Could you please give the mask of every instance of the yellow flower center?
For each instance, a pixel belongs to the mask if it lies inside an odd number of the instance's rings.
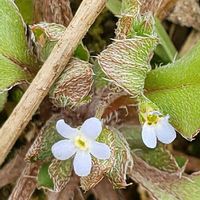
[[[88,143],[86,139],[80,135],[78,135],[75,139],[74,143],[76,147],[80,149],[81,150],[82,150],[86,151],[89,147]]]
[[[150,114],[148,115],[147,116],[147,121],[146,121],[148,125],[156,125],[160,119],[160,116],[156,114]]]

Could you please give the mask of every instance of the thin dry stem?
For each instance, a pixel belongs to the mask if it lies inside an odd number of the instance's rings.
[[[1,188],[7,185],[7,184],[11,184],[15,183],[15,182],[18,178],[22,172],[25,165],[24,157],[30,145],[28,145],[21,151],[17,152],[17,153],[14,158],[9,161],[4,167],[0,169],[0,188]]]
[[[104,7],[107,0],[83,0],[75,16],[67,28],[62,38],[60,39],[48,58],[36,76],[27,90],[18,104],[15,108],[10,116],[6,122],[5,122],[0,131],[0,153],[1,151],[0,160],[0,165],[2,164],[12,147],[23,130],[31,119],[33,115],[48,92],[51,86],[61,73],[64,69],[72,54],[77,45],[86,33],[89,28]]]
[[[36,178],[38,171],[39,166],[37,164],[33,163],[27,163],[23,171],[16,184],[16,185],[11,194],[9,197],[9,200],[26,200],[30,199],[30,198],[36,187]]]

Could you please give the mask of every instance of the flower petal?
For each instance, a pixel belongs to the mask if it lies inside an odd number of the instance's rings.
[[[94,117],[87,119],[83,124],[81,127],[80,131],[87,137],[92,139],[96,139],[100,134],[102,130],[102,122],[98,119]]]
[[[98,159],[104,159],[102,160],[109,159],[111,154],[111,150],[110,150],[109,146],[103,143],[100,143],[95,141],[91,143],[90,152],[92,155]]]
[[[159,141],[165,144],[169,144],[169,143],[173,142],[176,137],[176,132],[174,128],[170,123],[169,125],[168,118],[169,117],[164,117],[164,118],[160,120],[160,121],[157,125],[155,129],[156,133],[156,135]]]
[[[142,128],[142,139],[145,145],[150,148],[155,148],[157,144],[157,140],[155,131],[155,127],[150,125],[148,125],[145,123]]]
[[[79,176],[85,176],[89,175],[91,170],[92,164],[91,155],[89,153],[82,151],[77,151],[77,152],[74,159],[73,164],[75,173]]]
[[[70,139],[75,137],[78,133],[77,129],[75,128],[70,127],[68,124],[67,125],[63,119],[59,120],[58,120],[56,124],[56,129],[60,135],[64,137],[65,138],[66,138]]]
[[[51,150],[55,158],[59,160],[66,160],[68,159],[75,154],[76,150],[74,145],[73,145],[72,141],[65,139],[67,140],[62,140],[56,143],[52,146]]]

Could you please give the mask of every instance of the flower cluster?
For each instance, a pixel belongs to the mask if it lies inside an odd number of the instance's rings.
[[[81,176],[85,176],[89,175],[92,167],[92,159],[91,155],[99,159],[109,159],[111,153],[110,149],[106,144],[95,141],[100,134],[102,130],[102,124],[100,120],[94,117],[86,120],[83,124],[80,129],[71,127],[65,123],[63,119],[59,120],[56,125],[56,129],[59,134],[66,139],[59,141],[52,146],[52,152],[55,158],[59,160],[66,160],[74,156],[73,164],[74,170],[77,175]]]
[[[86,120],[83,124],[80,129],[71,127],[62,119],[56,122],[56,129],[59,134],[65,138],[57,142],[52,146],[52,152],[55,158],[59,160],[66,160],[72,157],[74,158],[73,163],[74,170],[77,175],[82,176],[86,176],[90,174],[92,166],[92,155],[98,159],[110,159],[111,151],[108,145],[96,141],[96,140],[102,131],[102,124],[100,120],[94,117]],[[142,129],[142,139],[145,145],[150,148],[155,148],[157,144],[157,140],[165,144],[171,143],[176,137],[176,132],[172,125],[168,121],[170,116],[164,116],[159,112],[157,111],[147,112],[145,119]]]
[[[169,115],[163,117],[161,113],[157,111],[154,111],[152,112],[147,113],[145,121],[142,128],[142,139],[145,145],[150,148],[155,148],[157,144],[157,139],[161,142],[165,144],[169,144],[169,143],[173,142],[176,137],[176,132],[173,126],[168,122],[169,118]]]

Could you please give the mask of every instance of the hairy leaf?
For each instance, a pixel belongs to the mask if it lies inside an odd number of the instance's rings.
[[[9,59],[0,54],[0,90],[3,91],[9,90],[11,86],[18,84],[24,80],[30,79],[30,74],[22,69],[17,64],[13,62]]]
[[[72,160],[70,159],[62,161],[54,159],[49,167],[49,174],[53,181],[54,186],[53,191],[58,192],[60,192],[66,185],[69,181],[72,173]]]
[[[190,199],[198,200],[200,195],[200,174],[198,173],[190,175],[184,175],[180,176],[179,174],[175,173],[170,173],[161,171],[155,168],[150,166],[147,164],[142,160],[136,156],[133,156],[134,161],[135,165],[134,166],[131,174],[129,175],[135,182],[139,183],[144,187],[145,187],[150,194],[153,198],[153,199],[158,200],[192,200]]]
[[[80,182],[81,182],[81,186],[83,189],[83,190],[87,191],[99,183],[104,177],[106,172],[111,168],[113,161],[113,152],[109,160],[99,160],[95,158],[92,159],[93,164],[92,167],[91,173],[87,176],[85,177],[81,177]],[[110,142],[113,141],[114,138],[112,137],[114,136],[112,132],[109,129],[105,128],[104,128],[101,134],[101,138],[103,137],[103,141],[100,139],[97,141],[102,142],[103,142],[110,146],[111,148],[111,146]],[[105,139],[103,136],[105,135]],[[112,150],[113,151],[113,148]]]
[[[113,148],[113,162],[112,166],[108,172],[107,171],[106,175],[109,179],[113,185],[113,186],[115,189],[124,188],[128,185],[126,181],[126,176],[132,168],[133,164],[133,161],[130,152],[129,146],[127,142],[121,133],[115,129],[113,129],[111,130],[115,133],[115,137],[111,144],[112,144]]]
[[[51,52],[53,48],[59,39],[61,38],[64,33],[66,29],[66,27],[60,24],[53,23],[41,22],[41,23],[31,26],[31,28],[36,38],[36,40],[39,46],[39,54],[40,60],[44,62],[47,58]],[[88,51],[86,47],[84,46],[82,42],[77,46],[77,47],[74,53],[74,56],[81,59],[82,60],[88,61],[90,56]]]
[[[186,139],[192,139],[197,132],[200,128],[200,103],[199,99],[200,93],[200,64],[199,66],[200,59],[199,55],[200,49],[200,42],[195,48],[184,57],[173,63],[156,69],[149,72],[146,81],[145,86],[146,92],[146,96],[159,107],[163,114],[169,114],[171,122],[178,132],[179,131]]]
[[[52,145],[58,141],[63,139],[63,137],[58,134],[55,127],[56,121],[54,117],[47,121],[47,122],[43,128],[41,130],[39,134],[32,145],[28,152],[26,156],[26,160],[29,161],[35,161],[39,160],[43,161],[52,159],[53,157],[51,150]]]
[[[42,62],[44,62],[47,58],[51,52],[53,48],[57,42],[62,36],[63,35],[66,28],[62,25],[53,23],[40,22],[42,23],[32,25],[31,28],[35,36],[37,43],[38,43],[39,57]]]
[[[121,9],[121,13],[122,15],[126,15],[137,16],[139,12],[139,8],[140,4],[138,0],[122,0]]]
[[[153,18],[149,11],[153,11],[154,14],[159,7],[160,9],[158,15],[163,14],[162,9],[163,9],[174,4],[174,1],[170,2],[162,2],[163,4],[156,0],[152,2],[153,1],[146,1],[139,4],[137,0],[128,0],[130,1],[123,0],[123,6],[120,0],[115,0],[115,4],[111,0],[107,2],[107,8],[114,14],[119,16],[118,26],[116,32],[116,37],[119,38],[124,37],[124,34],[130,38],[134,36],[134,35],[157,34],[160,43],[155,50],[156,58],[158,57],[162,63],[166,63],[173,62],[176,57],[177,52],[172,42],[164,28],[159,20]],[[128,10],[125,8],[134,7],[133,9]],[[123,15],[124,12],[129,14]]]
[[[90,91],[93,83],[93,76],[92,65],[88,62],[73,58],[69,63],[67,67],[52,87],[51,91],[50,92],[50,96],[49,96],[54,105],[58,107],[74,106],[75,105],[85,103],[86,99],[85,99]]]
[[[98,56],[98,61],[103,70],[110,79],[115,82],[115,84],[121,87],[130,94],[136,97],[137,96],[143,94],[144,82],[147,73],[150,69],[149,61],[153,51],[157,43],[157,39],[154,37],[135,37],[130,39],[124,40],[117,40],[112,44]]]

